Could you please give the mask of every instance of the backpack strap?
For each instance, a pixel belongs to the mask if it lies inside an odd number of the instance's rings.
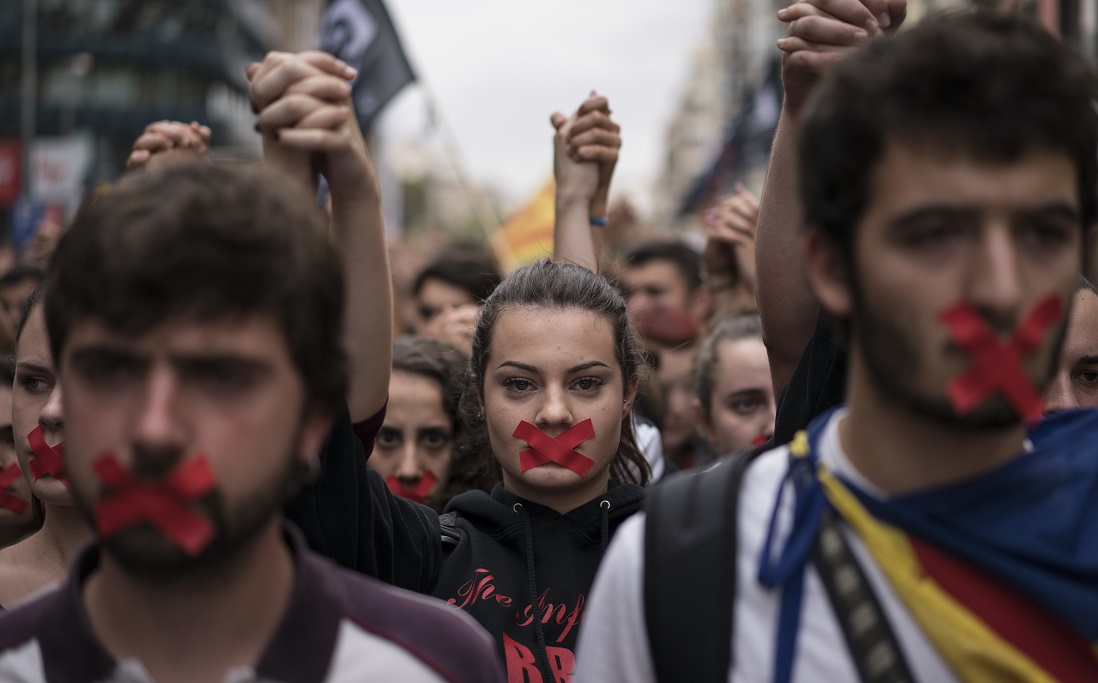
[[[444,548],[448,546],[455,547],[460,543],[462,535],[460,530],[457,525],[458,513],[450,511],[439,515],[440,529]]]
[[[733,611],[736,587],[737,512],[739,492],[746,468],[766,447],[760,447],[746,454],[725,459],[705,470],[679,474],[664,481],[650,491],[646,504],[645,545],[643,586],[646,624],[650,651],[658,681],[695,681],[699,683],[726,683],[732,655]],[[705,637],[684,638],[682,634],[705,632]]]
[[[830,601],[862,683],[914,683],[915,679],[888,619],[869,581],[840,528],[834,512],[828,508],[824,513],[812,555],[812,560]]]

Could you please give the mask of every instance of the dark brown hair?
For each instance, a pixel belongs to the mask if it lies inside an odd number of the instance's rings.
[[[681,240],[674,238],[664,238],[642,242],[631,248],[624,255],[625,268],[634,268],[643,266],[655,261],[665,261],[672,264],[685,284],[689,293],[696,291],[702,284],[701,256],[695,249]]]
[[[628,317],[625,302],[618,291],[597,274],[576,265],[542,260],[532,265],[521,268],[506,277],[487,300],[474,329],[469,377],[461,401],[463,419],[480,435],[480,447],[489,448],[482,420],[479,396],[483,389],[485,361],[489,353],[494,327],[500,316],[505,310],[525,308],[540,308],[589,311],[603,317],[613,330],[616,358],[620,365],[624,387],[634,378],[643,386],[647,368],[641,345]],[[637,447],[631,418],[622,420],[620,443],[610,469],[610,477],[647,486],[651,474],[647,460]]]
[[[693,374],[694,392],[707,416],[712,417],[713,397],[718,361],[719,346],[724,341],[734,341],[753,338],[763,339],[760,315],[754,314],[724,318],[706,338],[695,359]]]
[[[428,378],[438,383],[442,397],[442,407],[452,423],[452,439],[453,447],[448,479],[437,496],[430,496],[426,503],[440,512],[454,496],[472,489],[488,490],[500,479],[492,457],[469,441],[460,413],[459,406],[469,360],[463,352],[437,339],[414,336],[407,336],[396,339],[393,345],[393,371],[413,374]]]
[[[1075,162],[1083,228],[1095,220],[1098,173],[1098,116],[1094,107],[1096,93],[1094,71],[1087,61],[1031,20],[992,12],[936,16],[891,40],[872,41],[829,71],[812,99],[799,130],[800,189],[806,224],[816,227],[839,247],[848,261],[853,257],[854,229],[870,199],[872,174],[891,141],[914,145],[932,152],[958,152],[986,162],[1010,163],[1035,150],[1062,152]]]
[[[305,386],[306,405],[333,411],[344,401],[347,387],[347,360],[342,344],[344,280],[340,257],[327,238],[322,215],[311,197],[268,171],[232,170],[204,164],[175,164],[128,177],[85,202],[55,251],[46,277],[45,314],[52,354],[58,367],[72,326],[83,319],[96,319],[120,334],[141,335],[172,319],[233,320],[265,315],[275,318]]]
[[[502,278],[490,255],[482,249],[466,247],[452,247],[423,269],[417,276],[412,287],[413,296],[418,296],[427,281],[435,279],[465,291],[478,303],[486,299],[500,282]]]

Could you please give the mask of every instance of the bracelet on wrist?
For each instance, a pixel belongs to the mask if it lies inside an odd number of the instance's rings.
[[[605,217],[601,217],[589,216],[589,225],[593,227],[606,227],[608,223],[608,219]]]

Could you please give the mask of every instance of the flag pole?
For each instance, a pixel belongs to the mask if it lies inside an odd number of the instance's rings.
[[[476,184],[472,182],[465,169],[456,139],[452,129],[443,115],[432,90],[422,77],[419,82],[428,111],[429,124],[440,137],[444,153],[457,179],[467,202],[484,234],[486,240],[490,242],[501,226],[501,219],[494,206]]]

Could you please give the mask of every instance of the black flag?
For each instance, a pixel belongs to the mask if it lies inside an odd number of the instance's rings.
[[[325,12],[322,28],[321,49],[340,58],[359,72],[353,84],[353,99],[360,125],[364,134],[368,132],[378,113],[399,90],[416,78],[405,55],[391,20],[381,0],[331,0]]]

